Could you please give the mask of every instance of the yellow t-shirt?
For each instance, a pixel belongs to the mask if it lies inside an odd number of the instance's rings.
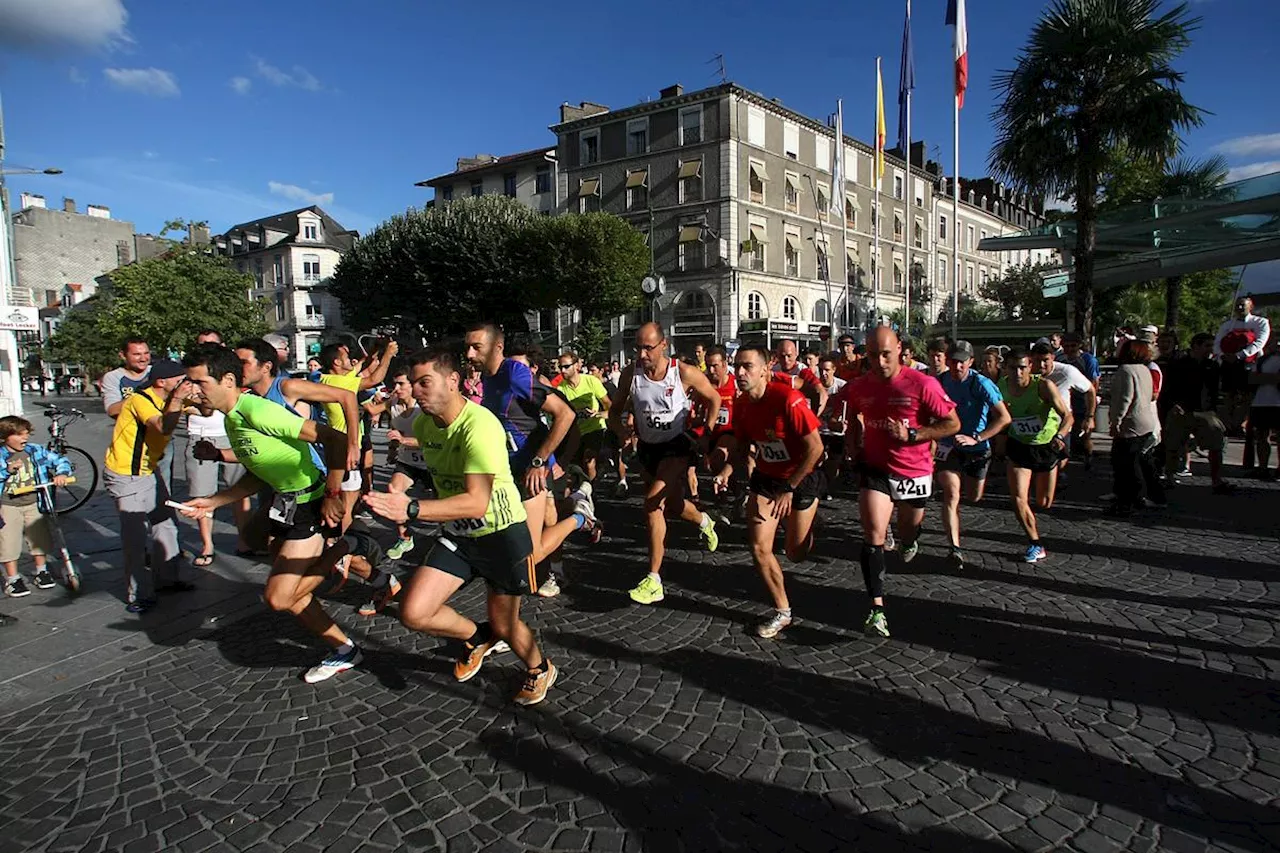
[[[358,395],[361,387],[362,377],[357,373],[347,375],[335,374],[321,374],[320,383],[346,390]],[[333,429],[346,433],[347,429],[345,414],[340,404],[334,403],[324,403],[323,407],[329,424]]]
[[[560,383],[558,389],[565,397],[575,412],[589,412],[593,416],[578,421],[580,435],[587,435],[604,429],[606,425],[605,420],[598,416],[601,412],[601,403],[607,396],[607,392],[600,380],[589,374],[580,374],[575,388],[567,380]]]
[[[163,416],[165,401],[158,396],[153,388],[139,389],[125,399],[115,423],[111,440],[105,458],[105,467],[114,473],[130,476],[147,476],[153,473],[172,436],[147,427],[145,422],[158,415]]]

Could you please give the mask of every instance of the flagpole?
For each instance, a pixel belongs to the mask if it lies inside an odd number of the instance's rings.
[[[952,341],[958,339],[959,290],[961,279],[960,244],[961,230],[959,215],[959,200],[960,196],[959,185],[960,160],[959,153],[959,95],[953,97],[953,121],[954,167],[952,185],[953,207],[953,258],[954,264],[952,322]]]
[[[880,109],[878,105],[878,114],[876,136],[877,149],[873,164],[875,188],[875,212],[873,262],[874,266],[872,307],[875,326],[879,326],[878,296],[879,284],[882,272],[881,268],[880,245],[881,222],[883,215],[880,196],[882,179],[883,143],[878,126]],[[881,58],[877,57],[876,64],[878,99],[880,94],[881,84]]]
[[[913,187],[911,152],[911,87],[905,88],[905,144],[904,157],[906,161],[906,173],[904,190],[906,211],[906,220],[904,234],[904,275],[905,281],[904,314],[905,334],[911,336],[910,313],[912,277]],[[911,9],[911,0],[906,0],[906,26],[909,32]],[[903,63],[908,62],[910,58],[904,49]],[[906,80],[906,70],[900,70],[904,80]],[[904,40],[904,48],[908,43]]]
[[[846,189],[848,165],[845,161],[845,153],[842,116],[842,99],[837,100],[837,110],[836,145],[840,147],[836,151],[840,168],[838,195],[841,212],[842,228],[842,248],[844,256],[843,264],[844,276],[843,280],[844,294],[842,313],[838,326],[833,325],[836,329],[836,335],[846,333],[845,325],[848,318],[850,293],[849,284],[849,258],[847,204],[847,193]]]

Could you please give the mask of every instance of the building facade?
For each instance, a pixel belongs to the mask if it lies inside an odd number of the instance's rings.
[[[535,211],[550,215],[558,211],[560,205],[556,192],[558,181],[554,148],[545,147],[499,157],[480,153],[472,157],[458,158],[454,172],[419,182],[414,185],[434,189],[434,202],[438,204],[466,196],[479,196],[489,194],[502,194],[516,199]]]
[[[238,270],[253,275],[254,285],[248,296],[266,301],[265,316],[272,330],[288,338],[295,368],[304,365],[308,356],[318,353],[323,344],[346,331],[337,298],[328,293],[326,286],[342,255],[352,247],[356,236],[315,205],[236,225],[212,239],[214,252],[229,257]]]
[[[89,204],[83,212],[78,211],[74,199],[64,199],[61,209],[47,209],[44,197],[25,193],[20,196],[21,209],[12,216],[16,284],[11,295],[12,304],[45,308],[58,305],[71,284],[77,285],[80,299],[91,297],[96,289],[95,280],[105,273],[131,262],[136,256],[135,229],[132,223],[111,218],[110,208]]]

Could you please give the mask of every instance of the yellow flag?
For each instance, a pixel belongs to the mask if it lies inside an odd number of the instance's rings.
[[[880,59],[877,58],[876,74],[877,102],[875,144],[875,166],[877,179],[882,177],[884,172],[884,156],[886,136],[885,114],[882,79],[881,74]]]

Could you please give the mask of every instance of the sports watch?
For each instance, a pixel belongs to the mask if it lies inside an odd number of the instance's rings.
[[[918,430],[914,427],[907,427],[907,442],[913,444],[918,442]]]
[[[418,500],[414,499],[409,502],[406,510],[407,519],[410,523],[416,521],[419,515],[420,507]]]
[[[535,456],[531,459],[529,464],[531,468],[538,469],[545,467],[546,462],[541,456]]]

